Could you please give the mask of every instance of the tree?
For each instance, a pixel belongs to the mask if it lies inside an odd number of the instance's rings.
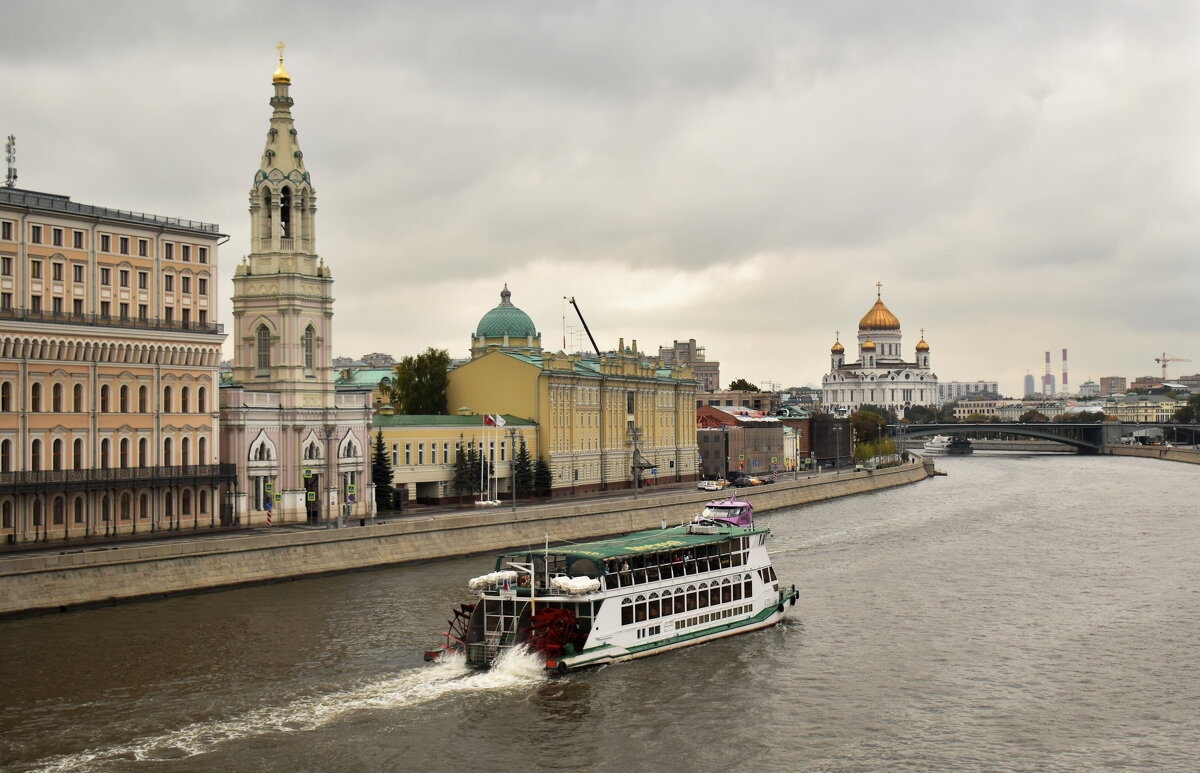
[[[539,496],[550,496],[553,481],[550,466],[543,456],[539,456],[534,467],[534,481],[533,486],[535,493]]]
[[[928,406],[915,405],[910,407],[906,411],[906,418],[915,423],[937,423],[940,419],[940,415],[936,407]]]
[[[1173,421],[1180,423],[1194,423],[1200,420],[1200,393],[1189,397],[1186,405],[1176,410],[1173,416]]]
[[[886,420],[879,414],[873,411],[859,410],[852,414],[849,420],[855,436],[859,442],[875,442],[881,435],[883,429],[886,425]]]
[[[738,378],[729,383],[728,390],[732,391],[760,392],[760,390],[758,386],[743,378]]]
[[[461,501],[462,495],[473,492],[472,481],[476,478],[474,474],[467,454],[463,453],[461,439],[456,454],[453,482],[453,487]]]
[[[443,415],[447,413],[446,406],[450,358],[447,350],[430,347],[420,355],[403,357],[394,367],[395,374],[389,392],[389,400],[397,413],[409,415]]]
[[[1053,417],[1052,421],[1056,423],[1090,423],[1099,422],[1104,420],[1104,414],[1100,411],[1079,411],[1081,412],[1059,414]]]
[[[1045,423],[1049,421],[1049,419],[1046,415],[1035,409],[1031,409],[1026,411],[1019,417],[1018,422],[1023,423]]]
[[[977,424],[991,422],[991,417],[981,413],[975,413],[971,413],[964,417],[963,422],[968,423],[973,423]]]
[[[871,404],[862,404],[858,410],[871,412],[880,416],[884,419],[886,424],[894,424],[897,420],[897,416],[894,409],[888,407],[884,407]]]
[[[522,438],[519,450],[514,459],[514,481],[517,496],[522,498],[530,496],[534,490],[534,472],[533,461],[523,438]]]
[[[394,499],[393,482],[393,470],[383,441],[381,429],[376,435],[372,460],[372,477],[375,487],[376,511],[381,512],[393,509]]]

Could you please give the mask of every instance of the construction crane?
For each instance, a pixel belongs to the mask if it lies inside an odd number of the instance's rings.
[[[1167,379],[1167,362],[1190,362],[1191,360],[1187,358],[1183,358],[1171,357],[1164,352],[1160,358],[1154,358],[1154,361],[1161,364],[1162,368],[1162,379],[1165,383]]]

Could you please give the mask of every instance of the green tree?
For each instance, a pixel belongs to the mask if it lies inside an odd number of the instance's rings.
[[[1018,420],[1021,423],[1045,423],[1049,421],[1049,419],[1046,415],[1035,409],[1030,409],[1021,414]]]
[[[963,418],[963,422],[968,423],[986,423],[992,420],[990,416],[977,412],[969,414]]]
[[[738,378],[729,383],[728,390],[733,391],[759,392],[760,390],[758,386],[743,378]]]
[[[1180,423],[1196,423],[1200,418],[1200,393],[1189,397],[1186,405],[1176,410],[1173,416],[1173,421]]]
[[[906,418],[910,421],[916,423],[937,423],[940,419],[940,414],[938,410],[935,406],[929,406],[915,405],[910,407],[906,411]]]
[[[852,414],[849,420],[855,436],[859,442],[874,442],[880,437],[886,424],[884,417],[874,411],[860,410]]]
[[[408,415],[443,415],[447,413],[446,405],[450,359],[447,350],[431,348],[416,356],[405,356],[394,367],[394,374],[388,398],[396,412]]]
[[[461,438],[456,452],[456,456],[453,481],[453,488],[458,495],[461,503],[462,495],[473,492],[472,481],[476,476],[474,476],[468,455],[463,452]]]
[[[534,470],[532,458],[522,437],[520,448],[514,459],[514,476],[517,496],[522,498],[530,496],[534,490]]]
[[[1052,421],[1056,423],[1090,423],[1099,422],[1104,420],[1104,414],[1100,411],[1083,411],[1072,413],[1062,413],[1053,417]]]
[[[547,497],[550,495],[553,482],[551,469],[544,457],[539,455],[534,467],[534,490],[537,495]]]
[[[887,425],[893,424],[897,422],[897,416],[894,409],[871,404],[864,404],[859,407],[859,410],[874,413],[882,417]]]
[[[375,494],[376,508],[378,512],[389,511],[393,509],[394,499],[393,482],[393,470],[383,440],[381,430],[378,430],[375,440],[372,459],[372,478],[375,485]]]

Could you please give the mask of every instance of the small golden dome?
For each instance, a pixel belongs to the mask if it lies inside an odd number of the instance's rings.
[[[862,345],[862,351],[876,351],[876,344],[869,339]]]
[[[831,348],[831,353],[836,354],[840,354],[844,353],[845,349],[843,345],[837,340]]]
[[[285,44],[281,41],[277,47],[279,51],[279,63],[277,69],[273,75],[273,83],[280,84],[278,83],[290,84],[290,76],[284,66],[283,59],[283,51]]]
[[[916,351],[921,352],[928,352],[930,348],[927,342],[922,338],[920,342],[916,346]]]

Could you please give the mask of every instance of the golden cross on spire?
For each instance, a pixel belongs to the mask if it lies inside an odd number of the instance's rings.
[[[881,282],[877,281],[876,285],[877,289],[877,298],[881,298],[881,286],[882,288]]]
[[[278,43],[277,48],[279,52],[279,60],[282,65],[283,59],[283,52],[286,47],[286,45],[282,40]]]
[[[925,330],[923,327],[921,330],[921,335],[922,341],[924,338],[924,334]]]
[[[840,331],[835,331],[835,339],[836,341],[840,341]]]

